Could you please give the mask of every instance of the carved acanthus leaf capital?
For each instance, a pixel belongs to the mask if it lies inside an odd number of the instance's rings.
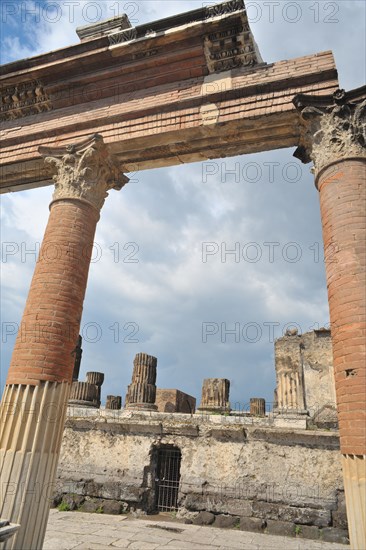
[[[120,170],[105,144],[101,135],[96,134],[78,143],[62,147],[53,148],[45,147],[39,147],[39,151],[47,164],[51,167],[53,179],[55,183],[55,190],[53,196],[53,201],[63,199],[81,199],[87,201],[99,211],[102,207],[110,189],[120,190],[129,180]]]
[[[323,168],[330,164],[339,160],[354,157],[366,157],[366,86],[347,93],[343,90],[338,90],[331,96],[313,96],[301,94],[295,96],[293,103],[301,114],[301,132],[299,146],[293,155],[305,163],[313,161],[314,165],[314,170],[317,174]]]

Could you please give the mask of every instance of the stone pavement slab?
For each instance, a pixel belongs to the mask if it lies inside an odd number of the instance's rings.
[[[126,548],[130,550],[281,550],[349,550],[349,546],[340,544],[248,532],[236,530],[183,524],[177,522],[139,519],[128,516],[115,516],[103,514],[93,514],[78,512],[59,512],[53,509],[50,514],[43,550],[94,550]]]

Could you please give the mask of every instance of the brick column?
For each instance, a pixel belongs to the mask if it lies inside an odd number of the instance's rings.
[[[1,430],[0,441],[0,516],[21,525],[17,535],[6,543],[4,549],[42,549],[49,512],[50,501],[62,437],[67,402],[72,381],[83,304],[96,225],[108,190],[112,188],[120,189],[128,179],[119,173],[100,135],[96,135],[78,144],[62,148],[41,148],[40,152],[53,169],[55,188],[49,219],[27,300],[12,358],[0,411]]]
[[[365,123],[366,101],[366,87],[346,93],[340,89],[332,96],[295,96],[294,103],[301,113],[302,125],[302,141],[295,155],[305,162],[313,161],[316,185],[319,192],[323,234],[332,337],[334,370],[344,481],[351,548],[363,548],[366,540],[365,518],[366,502],[366,342],[366,301],[365,250],[366,234],[365,212],[366,198],[366,136]]]

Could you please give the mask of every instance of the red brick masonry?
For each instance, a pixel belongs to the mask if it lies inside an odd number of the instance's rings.
[[[16,384],[39,385],[40,381],[71,382],[74,362],[74,352],[79,332],[84,297],[86,289],[92,246],[99,213],[96,209],[87,203],[79,200],[61,200],[52,203],[50,215],[23,315],[22,322],[17,338],[7,379],[7,384]]]
[[[335,377],[341,444],[342,454],[366,455],[366,284],[365,269],[366,247],[366,221],[365,216],[366,196],[366,161],[360,158],[341,161],[328,167],[319,174],[317,184],[319,189],[325,253],[328,292],[332,330]]]

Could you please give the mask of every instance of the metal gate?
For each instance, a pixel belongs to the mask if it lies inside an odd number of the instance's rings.
[[[178,509],[177,505],[180,476],[181,452],[178,447],[168,446],[158,448],[158,453],[156,487],[156,506],[159,511],[173,511]]]

